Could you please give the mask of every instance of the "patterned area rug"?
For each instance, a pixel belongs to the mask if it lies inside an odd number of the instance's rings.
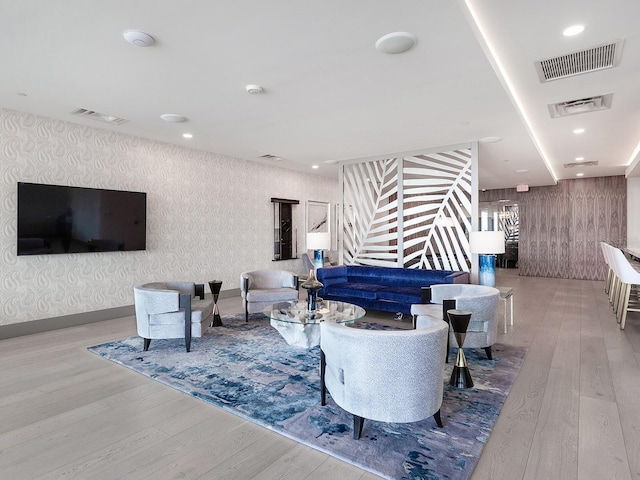
[[[320,406],[319,375],[319,346],[308,350],[289,346],[263,316],[258,313],[246,324],[242,315],[223,317],[224,326],[210,329],[204,337],[193,339],[191,353],[185,353],[183,340],[153,340],[149,352],[142,351],[142,339],[137,336],[88,348],[93,352],[154,379],[326,453],[383,477],[394,479],[467,479],[471,474],[524,358],[526,349],[498,344],[494,346],[494,361],[487,360],[483,350],[465,350],[474,384],[472,389],[459,390],[447,385],[453,361],[445,366],[445,393],[441,410],[444,428],[438,428],[432,418],[409,424],[393,424],[365,421],[362,439],[352,440],[352,417],[329,399],[326,406]],[[383,328],[367,322],[357,322],[359,328]]]

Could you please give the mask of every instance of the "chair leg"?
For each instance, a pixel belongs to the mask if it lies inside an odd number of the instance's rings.
[[[443,426],[441,418],[441,414],[440,409],[433,415],[434,420],[435,420],[438,427],[443,428]]]
[[[142,339],[144,340],[143,350],[146,351],[148,351],[151,341],[151,339],[146,338]]]
[[[621,309],[620,316],[620,329],[624,330],[625,326],[629,302],[631,288],[631,285],[625,283],[623,289],[621,296],[622,301],[620,305]]]
[[[324,406],[326,405],[326,386],[325,382],[326,362],[326,358],[324,352],[320,349],[320,377],[321,399],[321,405]]]
[[[484,349],[486,353],[489,360],[492,360],[492,351],[491,346],[487,346],[489,347],[484,347]]]
[[[245,305],[245,322],[248,322],[248,316],[249,314],[248,309],[248,305]]]
[[[353,437],[357,441],[361,436],[362,431],[364,422],[364,418],[360,417],[356,415],[353,415],[353,430],[354,428]]]
[[[191,298],[190,294],[179,294],[179,307],[184,308],[185,312],[185,340],[186,352],[190,352],[191,340],[192,327],[191,325],[192,321]]]

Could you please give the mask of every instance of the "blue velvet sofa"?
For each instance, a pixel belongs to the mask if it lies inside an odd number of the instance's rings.
[[[411,313],[411,305],[421,303],[421,288],[437,284],[469,283],[469,272],[444,270],[409,269],[401,268],[346,265],[320,268],[317,272],[317,279],[325,285],[318,293],[323,299],[342,301],[355,304],[367,309],[407,313]]]

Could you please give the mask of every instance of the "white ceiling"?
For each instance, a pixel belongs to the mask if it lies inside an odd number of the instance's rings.
[[[461,144],[492,136],[503,138],[497,143],[479,143],[481,189],[512,187],[518,184],[549,185],[582,171],[587,176],[640,175],[636,149],[640,139],[640,0],[456,0],[322,0],[233,0],[0,0],[0,107],[17,110],[246,159],[326,175],[336,175],[337,167],[325,163]],[[533,62],[577,51],[620,39],[625,40],[619,67],[540,84]],[[613,92],[612,109],[551,119],[546,104],[588,97]],[[380,36],[397,31],[413,32],[419,40],[415,48],[403,54],[391,55],[378,52],[373,45]],[[79,107],[126,119],[123,125],[115,126],[69,115]],[[156,45],[136,48],[123,39],[122,31],[136,28],[154,36]],[[578,22],[587,27],[578,37],[563,37],[562,29]],[[597,167],[563,168],[579,156],[599,163]],[[159,119],[164,112],[188,116],[188,123],[172,124]],[[261,84],[265,93],[251,96],[244,89],[247,84]],[[280,163],[258,158],[266,153],[284,158]],[[578,126],[587,130],[581,136],[571,133]],[[184,131],[194,134],[191,140],[182,139]]]

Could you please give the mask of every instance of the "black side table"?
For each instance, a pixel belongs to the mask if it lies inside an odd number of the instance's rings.
[[[209,327],[223,326],[217,303],[221,289],[222,281],[215,280],[208,282],[210,287],[211,292],[213,296],[214,305],[213,312],[213,319]]]
[[[459,388],[469,388],[473,387],[473,383],[464,353],[463,348],[467,330],[472,313],[467,311],[452,309],[447,312],[448,317],[451,325],[459,348],[456,358],[455,364],[453,368],[450,380],[450,385]]]

